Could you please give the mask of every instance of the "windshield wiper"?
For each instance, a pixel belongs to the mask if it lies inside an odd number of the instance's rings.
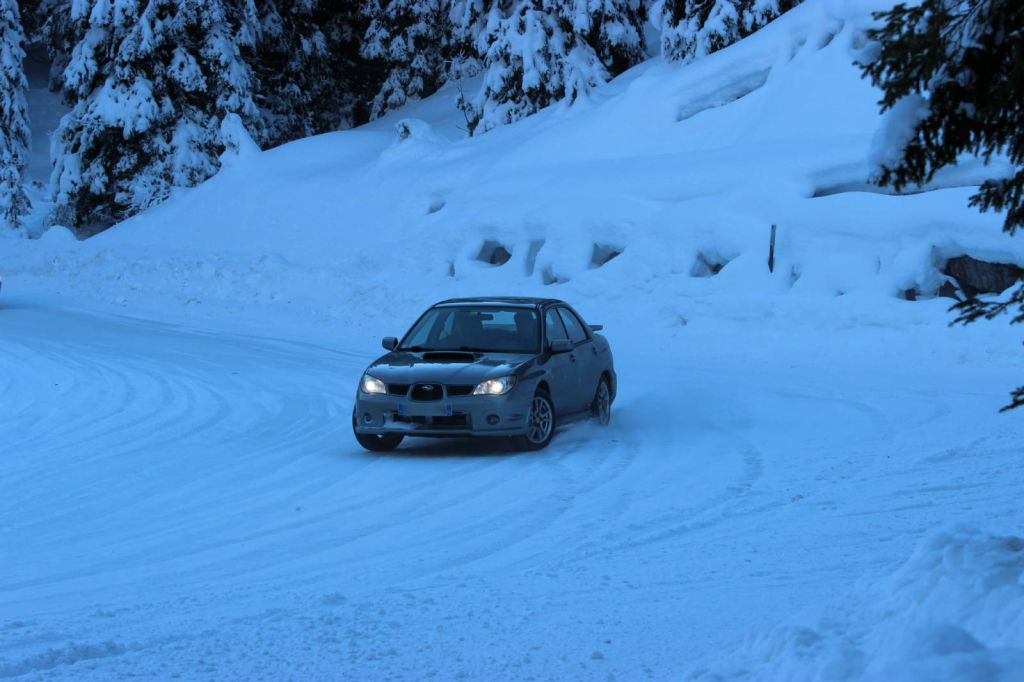
[[[412,346],[399,348],[398,350],[402,351],[413,352],[426,352],[431,351],[435,349],[425,347],[417,345]]]

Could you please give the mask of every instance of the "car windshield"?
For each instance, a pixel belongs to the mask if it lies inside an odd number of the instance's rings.
[[[412,351],[459,351],[523,353],[536,353],[539,349],[539,319],[536,310],[521,307],[481,306],[443,306],[429,309],[405,336],[397,350]]]

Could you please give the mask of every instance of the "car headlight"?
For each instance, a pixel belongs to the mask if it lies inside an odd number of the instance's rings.
[[[368,374],[364,374],[361,381],[360,387],[363,392],[369,394],[383,394],[387,392],[386,385],[382,381]]]
[[[472,395],[502,395],[510,391],[516,383],[516,376],[506,376],[493,379],[487,380],[477,385],[473,391]]]

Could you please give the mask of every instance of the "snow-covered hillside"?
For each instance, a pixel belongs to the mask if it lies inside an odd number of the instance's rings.
[[[739,44],[683,67],[651,59],[567,109],[558,106],[470,140],[461,131],[454,86],[365,127],[229,157],[213,179],[84,242],[55,227],[36,241],[1,235],[0,462],[0,677],[247,679],[492,679],[1017,680],[1024,676],[1024,553],[1019,414],[998,415],[1022,363],[1018,331],[998,322],[950,329],[949,299],[936,298],[946,259],[962,255],[1024,266],[1024,241],[1000,233],[1000,217],[967,208],[973,185],[994,171],[968,159],[920,193],[894,197],[867,183],[880,143],[876,93],[854,67],[876,0],[811,0]],[[384,458],[358,451],[347,424],[355,382],[385,334],[400,334],[418,312],[439,298],[478,294],[546,295],[570,300],[591,323],[604,323],[616,354],[621,390],[609,430],[586,425],[561,433],[548,451],[526,455],[483,444],[413,443]],[[774,272],[766,266],[772,224],[778,228]]]

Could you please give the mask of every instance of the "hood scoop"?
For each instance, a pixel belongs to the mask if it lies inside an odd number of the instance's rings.
[[[443,363],[447,362],[456,363],[471,363],[476,360],[476,356],[472,352],[458,351],[428,351],[423,354],[423,360],[427,362],[434,362]]]

